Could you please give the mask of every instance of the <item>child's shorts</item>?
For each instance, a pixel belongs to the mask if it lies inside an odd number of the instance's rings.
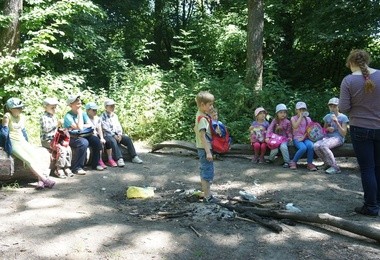
[[[206,157],[206,153],[204,149],[197,149],[200,165],[200,175],[201,179],[203,179],[207,181],[212,182],[214,178],[214,166],[213,161],[208,161]]]

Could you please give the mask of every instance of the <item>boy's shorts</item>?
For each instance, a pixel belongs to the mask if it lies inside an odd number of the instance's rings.
[[[208,161],[206,157],[206,153],[204,149],[197,149],[200,165],[200,175],[201,179],[203,179],[207,181],[212,182],[214,178],[214,166],[213,161]]]

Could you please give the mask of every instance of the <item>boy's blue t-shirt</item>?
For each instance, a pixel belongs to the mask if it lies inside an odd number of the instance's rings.
[[[71,128],[71,127],[73,123],[77,124],[78,122],[78,115],[73,113],[74,112],[71,111],[67,112],[64,118],[64,122],[63,127],[66,128]],[[83,123],[86,124],[90,121],[90,120],[87,114],[85,113],[82,114],[83,118]]]

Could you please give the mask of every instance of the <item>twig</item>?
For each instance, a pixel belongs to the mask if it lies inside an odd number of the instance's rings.
[[[238,219],[250,222],[255,223],[256,223],[256,222],[250,219],[237,216],[234,217],[237,219]]]
[[[195,232],[197,236],[200,237],[203,235],[199,233],[193,226],[189,225],[189,228],[193,230],[194,232],[194,234]]]

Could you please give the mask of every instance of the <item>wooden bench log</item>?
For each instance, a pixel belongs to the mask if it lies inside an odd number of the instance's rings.
[[[1,149],[0,152],[0,182],[8,182],[21,179],[24,180],[38,180],[32,173],[30,169],[26,166],[25,166],[23,162],[17,158],[10,158],[5,151]],[[48,150],[42,147],[36,147],[36,152],[38,155],[39,160],[38,163],[42,170],[43,168],[46,174],[49,174],[50,156]]]
[[[166,148],[179,148],[184,149],[195,152],[197,151],[195,143],[184,141],[174,140],[169,141],[165,141],[161,143],[152,146],[151,152],[155,152],[161,149]],[[337,157],[356,157],[351,143],[346,143],[341,146],[333,149],[332,150],[336,158]],[[230,151],[227,154],[235,155],[240,154],[246,155],[253,154],[251,146],[248,144],[233,144]],[[292,158],[296,151],[296,149],[294,146],[289,146],[289,152]],[[267,155],[269,155],[270,150],[267,148]]]
[[[17,180],[30,181],[36,181],[37,179],[32,173],[30,169],[24,165],[22,161],[17,158],[9,157],[6,152],[2,149],[0,149],[0,182],[7,183],[12,182]],[[38,162],[46,175],[50,175],[50,153],[46,148],[42,147],[36,147],[36,153],[38,154],[39,162]],[[130,161],[132,159],[129,155],[128,150],[124,145],[120,145],[120,147],[123,157],[126,161]],[[90,152],[90,148],[87,151],[87,158],[86,163],[88,164],[91,157]],[[103,153],[105,161],[107,159],[105,153]]]

